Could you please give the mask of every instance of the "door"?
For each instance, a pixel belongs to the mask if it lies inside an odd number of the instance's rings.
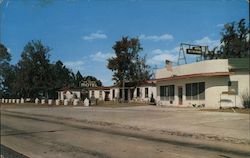
[[[125,89],[125,101],[128,101],[128,89]]]
[[[178,86],[178,101],[179,105],[182,105],[183,103],[183,89],[181,85],[179,88]]]

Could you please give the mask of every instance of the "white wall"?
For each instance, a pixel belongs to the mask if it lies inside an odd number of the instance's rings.
[[[119,88],[114,87],[110,89],[110,100],[114,100],[119,98]],[[113,89],[115,93],[114,99],[113,96]]]
[[[137,87],[134,91],[133,96],[133,100],[135,101],[142,102],[140,101],[145,102],[151,101],[150,100],[151,94],[152,92],[154,97],[156,100],[156,86],[142,86],[138,87],[140,90],[140,97],[137,98]],[[110,91],[110,98],[111,100],[115,100],[119,98],[120,88],[114,87],[115,88],[111,88]],[[145,97],[145,88],[148,88],[148,98]],[[115,90],[115,98],[113,98],[113,90]],[[128,92],[130,96],[130,88],[128,91]]]
[[[75,94],[78,100],[79,98],[80,100],[81,95],[80,91],[69,91],[63,92],[65,91],[62,91],[58,92],[58,97],[60,100],[69,99],[73,99],[74,95]]]
[[[157,96],[160,96],[160,86],[167,85],[175,85],[175,95],[174,99],[173,104],[170,104],[170,101],[161,101],[159,102],[163,105],[171,106],[190,107],[194,104],[198,105],[205,104],[206,109],[207,108],[219,108],[220,106],[220,95],[222,99],[226,99],[231,100],[231,103],[223,102],[221,102],[221,106],[224,107],[229,107],[227,106],[234,107],[235,105],[235,95],[221,94],[223,92],[227,92],[228,90],[228,82],[229,80],[234,81],[238,81],[239,86],[238,89],[239,93],[236,97],[236,106],[238,107],[242,107],[242,103],[241,96],[242,93],[247,90],[249,91],[248,86],[249,88],[249,75],[246,71],[245,73],[241,72],[238,72],[233,75],[229,76],[205,77],[203,77],[188,79],[175,80],[162,82],[157,83]],[[197,82],[205,82],[205,100],[186,100],[186,83],[195,83]],[[183,105],[179,105],[178,102],[178,86],[182,86],[183,90]]]
[[[105,91],[103,90],[90,90],[89,93],[89,98],[93,97],[92,96],[92,91],[94,91],[94,97],[97,99],[101,100],[105,100]],[[100,94],[102,94],[101,98],[100,99]],[[110,95],[109,96],[110,98]]]
[[[174,75],[178,76],[183,75],[194,74],[201,73],[220,72],[228,72],[228,60],[226,59],[219,59],[217,60],[210,60],[202,61],[194,63],[187,64],[174,67],[173,68],[173,72],[169,71],[168,72],[166,68],[158,69],[156,72],[156,79],[162,78],[171,77]]]
[[[141,87],[137,87],[134,91],[133,96],[134,96],[134,100],[139,101],[145,102],[149,102],[151,97],[151,94],[153,94],[153,96],[156,100],[157,93],[156,95],[156,86],[139,86]],[[137,88],[141,89],[140,90],[140,95],[141,96],[137,97]],[[148,97],[145,96],[145,88],[148,88]]]

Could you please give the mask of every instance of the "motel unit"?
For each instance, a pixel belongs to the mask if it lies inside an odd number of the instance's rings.
[[[65,100],[65,99],[69,100],[78,99],[83,100],[85,99],[87,94],[88,94],[88,90],[87,92],[86,88],[78,87],[64,87],[58,90],[58,99],[61,100]]]
[[[167,62],[166,67],[157,70],[155,76],[156,76],[157,98],[157,105],[173,106],[186,107],[202,107],[209,108],[232,107],[242,107],[242,95],[248,93],[249,95],[249,59],[237,58],[230,59],[226,59],[206,60],[198,62],[187,64],[177,66],[169,68],[169,62]]]
[[[125,101],[130,102],[139,102],[146,103],[150,102],[150,99],[153,98],[155,99],[156,97],[156,87],[155,80],[149,80],[145,81],[136,86],[133,84],[129,83],[125,83],[124,90],[125,94],[124,97]],[[122,99],[123,95],[123,88],[122,84],[118,84],[113,86],[110,88],[110,100],[114,101],[118,101]]]
[[[100,86],[98,87],[90,87],[88,88],[89,92],[89,97],[90,99],[94,98],[99,100],[102,101],[109,101],[110,99],[110,87],[106,87]]]

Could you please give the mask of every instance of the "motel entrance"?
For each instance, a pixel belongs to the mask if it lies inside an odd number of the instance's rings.
[[[178,89],[178,104],[181,105],[183,104],[183,90],[182,86],[179,86]]]

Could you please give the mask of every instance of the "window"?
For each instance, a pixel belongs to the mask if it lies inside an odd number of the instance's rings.
[[[175,90],[173,89],[175,89],[174,85],[169,85],[167,86],[160,86],[160,96],[161,100],[174,100]]]
[[[199,82],[197,83],[192,83],[186,84],[186,100],[204,100],[205,98],[205,82]]]
[[[200,100],[204,100],[205,98],[205,82],[200,82],[199,85],[199,98]]]
[[[94,91],[91,91],[91,98],[94,98]]]
[[[148,88],[145,88],[145,98],[148,98]]]
[[[140,88],[137,88],[137,95],[135,96],[139,97],[140,95]]]
[[[198,83],[192,83],[192,99],[194,100],[198,100]]]
[[[191,95],[192,97],[191,93],[192,95],[191,90],[191,84],[186,84],[186,100],[191,100]]]

